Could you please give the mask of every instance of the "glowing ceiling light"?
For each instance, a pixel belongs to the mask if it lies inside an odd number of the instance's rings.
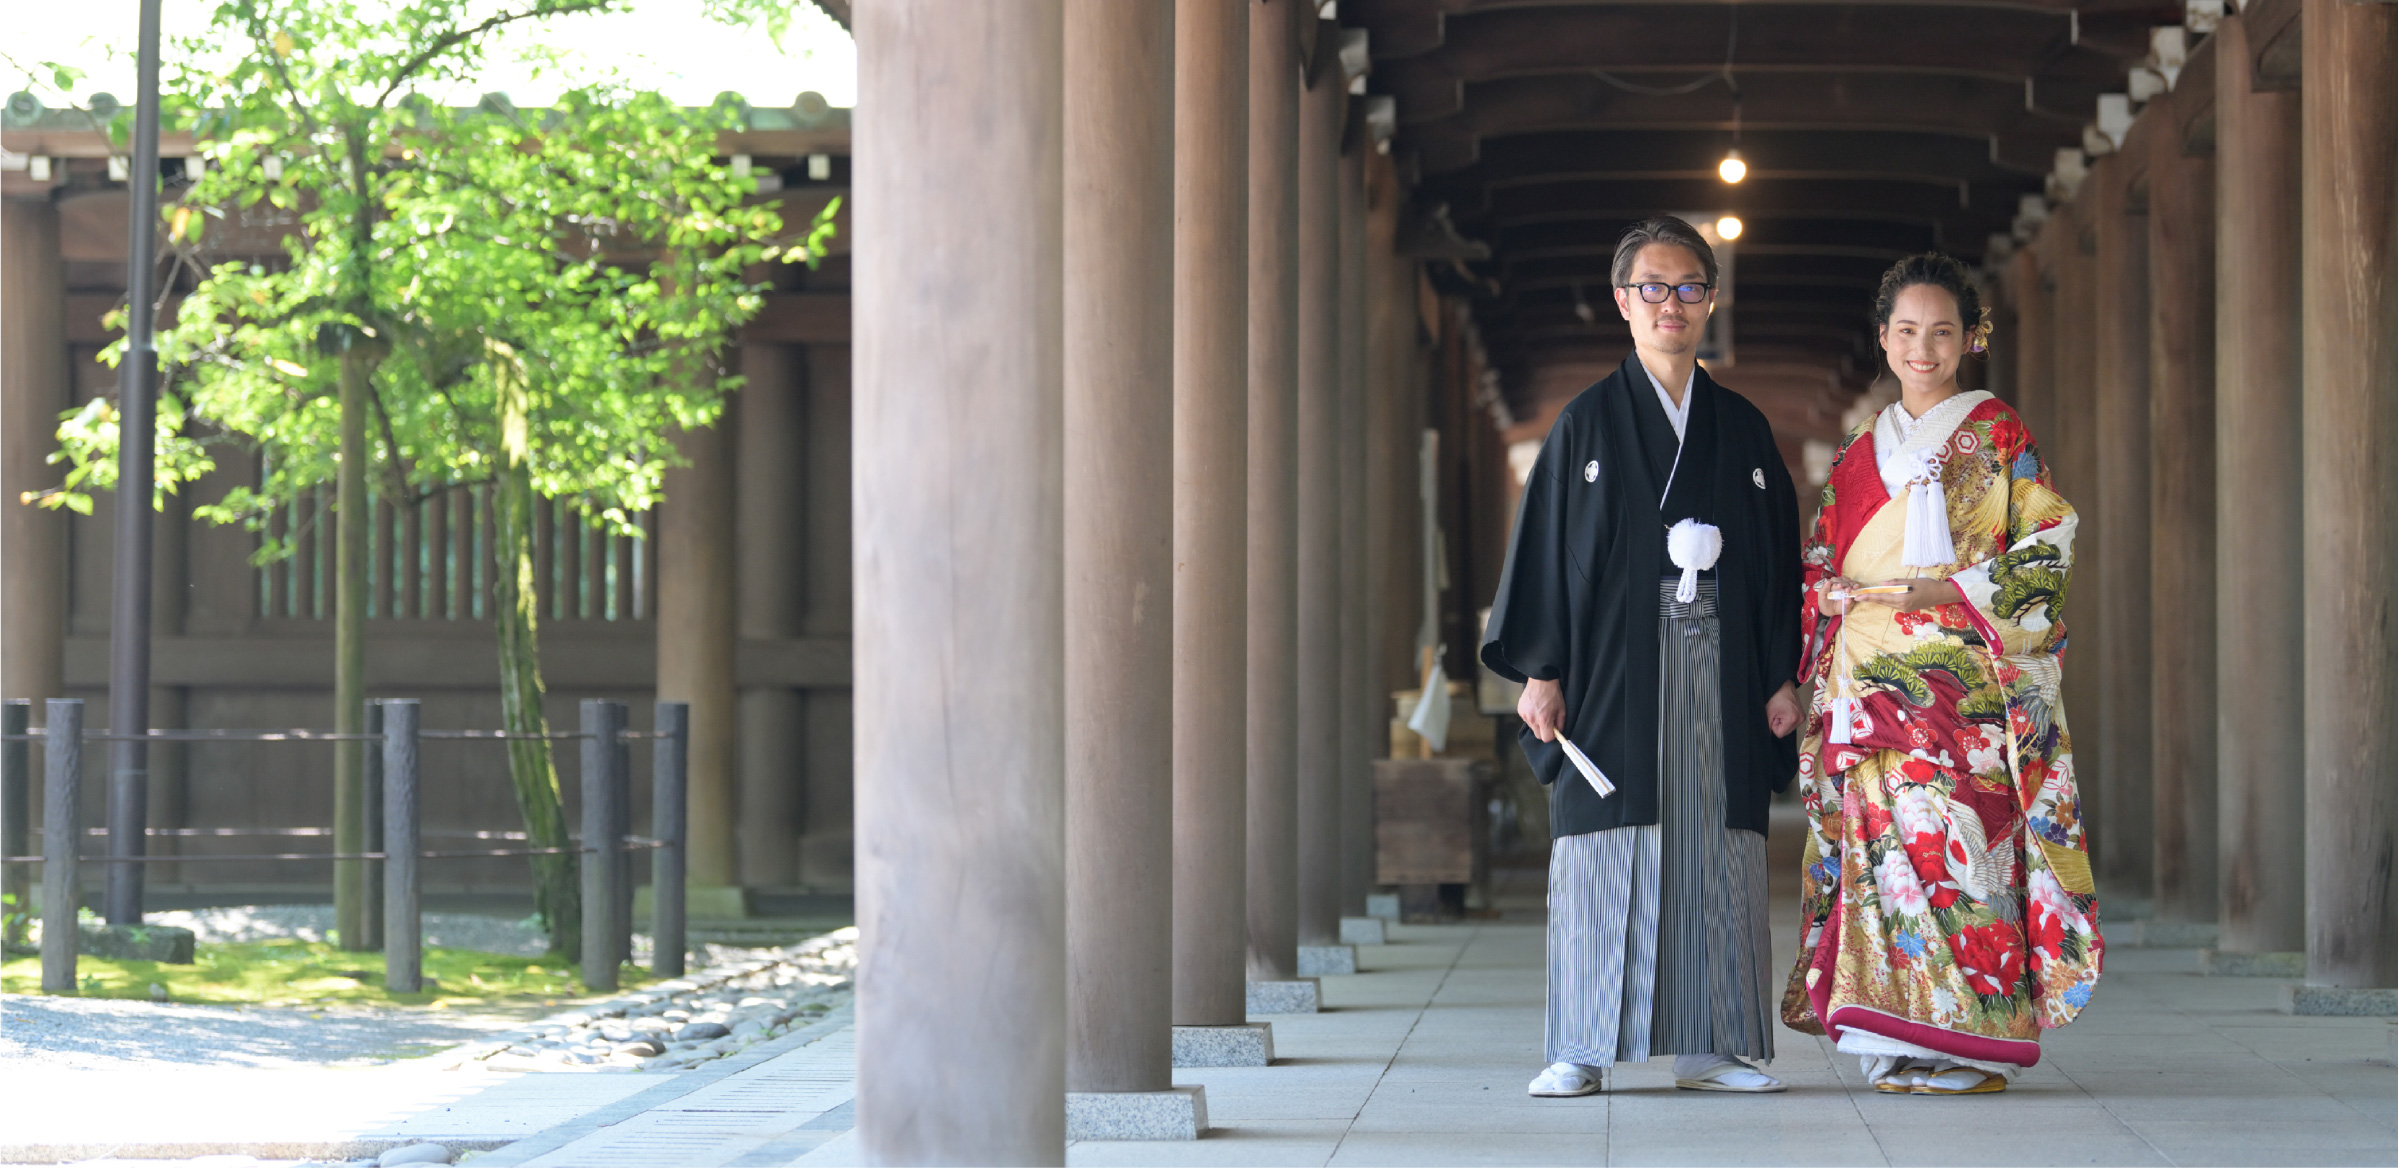
[[[1734,184],[1740,183],[1745,177],[1748,169],[1737,149],[1728,152],[1718,168],[1720,177],[1727,183]]]
[[[1718,237],[1726,241],[1738,240],[1745,226],[1737,216],[1725,215],[1718,219],[1715,225],[1715,231]]]

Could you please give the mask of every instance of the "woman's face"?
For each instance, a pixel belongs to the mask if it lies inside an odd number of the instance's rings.
[[[1933,284],[1916,284],[1903,289],[1896,298],[1890,320],[1882,327],[1880,338],[1890,368],[1907,390],[1935,391],[1953,382],[1967,345],[1966,334],[1955,298],[1945,289]]]

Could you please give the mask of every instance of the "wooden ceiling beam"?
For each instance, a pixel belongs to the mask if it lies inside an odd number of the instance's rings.
[[[1823,75],[1787,73],[1743,77],[1739,124],[1747,133],[1834,129],[1941,134],[1985,143],[1996,136],[1999,156],[2012,169],[2043,171],[2057,146],[2076,144],[2102,86],[2082,83],[2051,87],[2030,110],[2021,80],[1893,73]],[[1468,85],[1462,110],[1447,117],[1401,125],[1399,143],[1420,155],[1424,174],[1441,174],[1475,165],[1495,139],[1566,131],[1647,130],[1728,135],[1736,124],[1732,95],[1719,87],[1678,98],[1628,93],[1586,73],[1512,78]]]

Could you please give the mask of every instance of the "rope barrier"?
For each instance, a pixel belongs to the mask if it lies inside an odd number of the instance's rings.
[[[340,861],[381,861],[391,858],[384,852],[360,853],[292,853],[217,855],[147,855],[131,857],[115,857],[104,855],[78,855],[78,863],[112,864],[121,863],[252,862],[303,860]],[[578,846],[567,847],[449,851],[419,851],[416,856],[421,859],[483,858],[563,854],[597,854],[601,849]],[[668,846],[664,841],[627,836],[621,851],[653,850]],[[39,864],[46,860],[41,856],[0,856],[0,864]]]

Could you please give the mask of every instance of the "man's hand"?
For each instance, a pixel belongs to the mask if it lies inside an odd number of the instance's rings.
[[[1518,704],[1518,715],[1542,743],[1553,741],[1561,731],[1565,712],[1561,686],[1557,681],[1528,680]]]
[[[1795,684],[1787,680],[1767,701],[1766,710],[1769,727],[1776,737],[1786,737],[1794,731],[1800,722],[1800,712],[1795,694]]]

